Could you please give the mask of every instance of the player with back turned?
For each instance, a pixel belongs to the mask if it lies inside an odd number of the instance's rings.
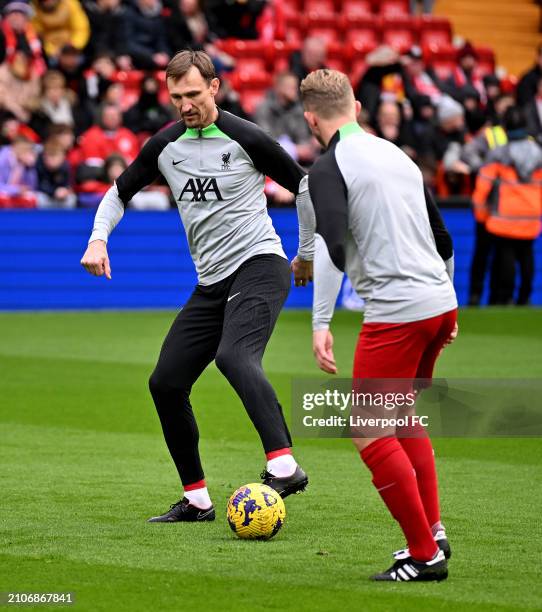
[[[344,272],[348,275],[354,288],[365,301],[365,315],[354,358],[353,380],[431,378],[436,359],[443,346],[455,339],[457,302],[451,279],[453,272],[453,253],[451,241],[430,193],[425,190],[420,170],[401,150],[391,143],[364,132],[355,119],[360,111],[347,76],[339,72],[325,69],[310,73],[300,85],[306,119],[313,133],[327,150],[309,171],[309,189],[316,216],[316,242],[314,266],[313,348],[319,368],[330,373],[337,373],[333,350],[333,338],[329,328]],[[395,564],[388,570],[372,577],[376,580],[399,581],[445,580],[450,549],[440,517],[437,481],[432,445],[423,427],[417,425],[404,438],[395,430],[391,436],[353,438],[361,457],[372,473],[374,484],[392,515],[400,523],[409,547],[395,554]]]
[[[91,274],[112,276],[105,243],[134,194],[162,175],[168,183],[175,199],[185,228],[190,251],[198,273],[198,285],[175,320],[163,344],[158,362],[149,383],[166,442],[184,488],[184,496],[162,515],[151,518],[151,522],[204,521],[215,519],[215,512],[207,489],[198,449],[199,433],[190,402],[191,388],[212,359],[240,397],[261,439],[268,462],[261,478],[284,497],[303,490],[309,479],[291,455],[291,438],[278,400],[262,368],[263,353],[290,288],[290,266],[267,211],[264,187],[266,174],[295,195],[300,225],[300,242],[298,255],[291,264],[296,284],[304,285],[311,279],[314,236],[311,230],[314,223],[305,173],[280,146],[255,125],[216,108],[214,99],[220,84],[209,56],[199,51],[181,51],[171,60],[166,70],[167,84],[172,101],[179,111],[182,120],[154,135],[104,197],[97,211],[89,246],[81,262]]]

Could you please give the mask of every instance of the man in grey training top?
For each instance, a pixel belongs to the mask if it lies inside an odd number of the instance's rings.
[[[163,515],[151,518],[151,522],[199,521],[215,519],[215,513],[206,486],[198,450],[198,430],[189,398],[192,386],[213,359],[240,397],[261,439],[267,458],[267,465],[261,478],[284,497],[304,489],[309,479],[291,455],[291,438],[276,396],[262,369],[263,353],[290,288],[290,266],[267,212],[264,185],[266,175],[295,194],[300,224],[300,242],[298,255],[292,263],[296,284],[305,286],[312,274],[314,214],[308,193],[307,179],[303,171],[274,140],[255,125],[217,108],[214,99],[219,87],[212,62],[204,52],[182,50],[171,60],[166,70],[167,84],[172,101],[179,111],[182,120],[152,136],[137,157],[105,195],[98,209],[88,247],[81,263],[91,274],[112,277],[105,243],[134,194],[162,175],[168,183],[178,206],[198,275],[198,283],[192,295],[175,320],[163,344],[158,362],[149,383],[168,447],[184,487],[184,496]]]

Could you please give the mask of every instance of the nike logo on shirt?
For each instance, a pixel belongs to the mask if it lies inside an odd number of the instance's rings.
[[[241,293],[239,292],[233,295],[228,297],[227,300],[228,302],[235,297]]]
[[[187,160],[189,158],[187,158],[177,161],[172,160],[172,165],[175,166]]]

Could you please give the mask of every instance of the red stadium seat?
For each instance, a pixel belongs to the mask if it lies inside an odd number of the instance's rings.
[[[402,53],[406,52],[412,45],[417,44],[418,34],[416,21],[409,17],[396,17],[392,18],[386,18],[382,20],[382,43],[390,46]]]
[[[350,80],[354,89],[357,87],[367,68],[367,64],[364,57],[360,57],[362,58],[354,59],[352,62],[349,74]]]
[[[330,68],[342,71],[348,73],[350,65],[350,58],[349,51],[342,42],[336,42],[328,45],[327,52],[327,64]]]
[[[375,7],[375,12],[379,12],[382,17],[407,17],[410,15],[409,0],[377,0],[374,5]]]
[[[444,80],[448,78],[457,64],[456,60],[457,54],[457,49],[450,45],[451,46],[441,48],[434,50],[426,48],[424,53],[427,64],[432,66],[439,78]]]
[[[372,14],[372,9],[371,0],[346,0],[339,4],[342,12],[342,16],[350,20],[354,20],[360,17],[364,17]]]
[[[345,37],[346,42],[355,45],[358,52],[366,53],[374,49],[380,43],[381,35],[380,20],[373,16],[362,19],[357,19],[355,25],[346,24]]]
[[[489,47],[479,47],[475,47],[478,57],[478,66],[481,72],[485,75],[494,73],[495,69],[495,55],[493,49]]]
[[[335,7],[334,0],[305,0],[303,8],[303,12],[306,14],[313,13],[325,14],[327,15],[335,13]]]
[[[240,98],[241,104],[243,108],[247,114],[252,115],[255,111],[258,106],[264,99],[267,91],[267,89],[248,89],[240,92]]]
[[[434,50],[451,45],[452,41],[452,30],[451,25],[448,19],[442,17],[438,17],[427,15],[423,15],[419,21],[419,44],[423,47],[429,47]]]
[[[289,59],[292,53],[300,49],[301,45],[300,43],[283,41],[274,41],[273,46],[273,55],[271,63],[271,69],[273,73],[281,72],[288,69],[289,65]]]
[[[327,44],[331,44],[339,42],[341,38],[341,32],[333,28],[315,27],[317,28],[308,28],[306,32],[306,37],[316,37],[320,38],[326,42]]]

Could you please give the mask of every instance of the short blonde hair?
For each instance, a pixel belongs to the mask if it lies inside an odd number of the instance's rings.
[[[314,112],[325,119],[330,119],[341,115],[348,114],[354,106],[355,99],[351,84],[347,76],[343,73],[335,70],[325,69],[320,69],[310,73],[301,83],[300,88],[301,97],[305,110]]]

